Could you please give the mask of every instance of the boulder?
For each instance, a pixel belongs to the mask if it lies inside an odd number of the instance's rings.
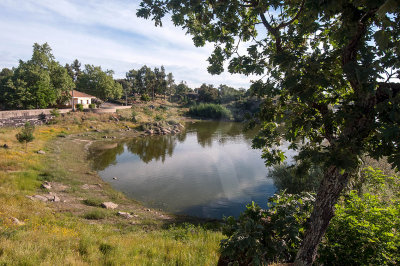
[[[123,212],[119,211],[117,214],[122,217],[127,218],[125,219],[130,219],[134,217],[129,213],[127,212]]]
[[[116,209],[118,206],[119,205],[112,202],[104,202],[100,205],[104,208],[109,209]]]
[[[11,217],[11,219],[13,223],[14,224],[18,226],[21,226],[25,224],[24,222],[18,221],[20,220],[14,217]]]
[[[37,151],[38,154],[45,154],[45,151],[41,150]]]
[[[46,181],[40,186],[43,188],[50,190],[52,188],[51,184],[47,181]]]

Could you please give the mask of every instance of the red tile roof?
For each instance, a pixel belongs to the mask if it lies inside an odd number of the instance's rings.
[[[96,97],[85,93],[74,90],[73,89],[74,98],[77,97],[92,98],[96,98]],[[69,92],[72,97],[72,92],[71,91]]]

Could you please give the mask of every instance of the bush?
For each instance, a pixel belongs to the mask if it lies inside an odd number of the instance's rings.
[[[81,111],[83,111],[84,110],[83,105],[84,104],[76,104],[76,110]]]
[[[310,214],[315,199],[312,194],[305,192],[298,195],[286,194],[282,192],[271,197],[268,204],[269,210],[264,210],[254,203],[247,205],[247,209],[241,214],[237,221],[232,217],[226,218],[226,225],[223,229],[223,233],[229,237],[221,241],[221,259],[228,263],[243,265],[266,265],[272,262],[289,262],[294,260],[302,239],[306,225],[306,221]]]
[[[140,98],[141,101],[143,101],[147,102],[151,100],[150,96],[147,94],[142,94]]]
[[[317,262],[322,265],[397,265],[400,261],[400,199],[400,178],[385,176],[379,171],[369,168],[363,172],[365,180],[363,188],[371,191],[363,193],[354,190],[347,193],[336,206],[336,215],[332,220],[320,245],[317,258]],[[246,211],[239,216],[238,221],[231,217],[227,219],[223,232],[229,238],[221,241],[221,257],[222,263],[263,265],[272,262],[287,263],[293,262],[298,249],[302,241],[307,219],[311,213],[314,200],[313,195],[306,192],[297,195],[287,194],[283,191],[269,199],[268,210],[263,210],[255,204],[248,205]],[[391,195],[389,200],[386,195]]]
[[[137,113],[133,108],[131,115],[132,115],[132,122],[137,122],[137,117],[136,119]]]
[[[91,104],[89,104],[89,108],[91,109],[95,109],[96,107],[97,106],[93,103]]]
[[[33,141],[34,139],[33,133],[35,129],[35,126],[32,124],[28,122],[26,122],[23,129],[17,134],[16,135],[16,139],[21,143],[25,143],[25,150],[27,150],[27,145],[28,143]]]
[[[59,117],[60,115],[60,113],[58,109],[54,109],[50,111],[50,114],[55,117]]]
[[[221,119],[231,119],[232,115],[230,111],[227,108],[217,104],[206,104],[202,103],[202,104],[192,106],[189,110],[189,114],[193,116],[204,118]]]
[[[299,165],[293,165],[289,166],[285,164],[274,166],[270,171],[268,175],[273,179],[275,185],[280,192],[284,190],[288,193],[299,193],[304,191],[311,192],[316,192],[323,177],[323,173],[322,168],[316,165],[311,166],[310,168],[304,169]]]
[[[83,203],[86,205],[91,206],[100,207],[102,203],[102,200],[100,199],[91,198],[83,200]]]
[[[107,216],[105,211],[101,209],[96,209],[88,212],[84,215],[84,218],[91,220],[98,220],[103,219]]]

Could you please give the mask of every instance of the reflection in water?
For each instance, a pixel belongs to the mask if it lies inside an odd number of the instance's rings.
[[[120,143],[115,148],[104,151],[100,153],[96,152],[92,153],[95,168],[104,180],[110,183],[114,188],[147,205],[176,213],[180,213],[204,217],[220,218],[224,215],[238,215],[244,208],[247,203],[254,201],[265,207],[267,198],[273,194],[276,189],[271,179],[266,178],[267,170],[262,159],[260,151],[251,149],[251,141],[255,132],[242,132],[242,124],[226,122],[200,122],[187,125],[186,131],[176,136],[163,136],[139,138]],[[119,180],[112,180],[115,175]]]

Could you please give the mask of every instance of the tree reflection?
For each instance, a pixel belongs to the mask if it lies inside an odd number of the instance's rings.
[[[164,162],[167,156],[167,155],[171,157],[173,153],[174,149],[176,145],[176,137],[169,135],[165,136],[160,136],[140,138],[134,139],[130,141],[126,144],[129,151],[134,154],[138,155],[143,162],[148,163],[155,159],[156,161],[160,160]]]
[[[106,148],[106,146],[111,144],[106,144],[102,147],[103,146],[99,146],[95,148],[90,150],[89,156],[88,156],[90,161],[91,160],[93,164],[93,168],[100,171],[105,169],[107,167],[112,164],[117,164],[116,157],[124,152],[124,147],[123,143],[116,143],[116,147],[114,148]]]

